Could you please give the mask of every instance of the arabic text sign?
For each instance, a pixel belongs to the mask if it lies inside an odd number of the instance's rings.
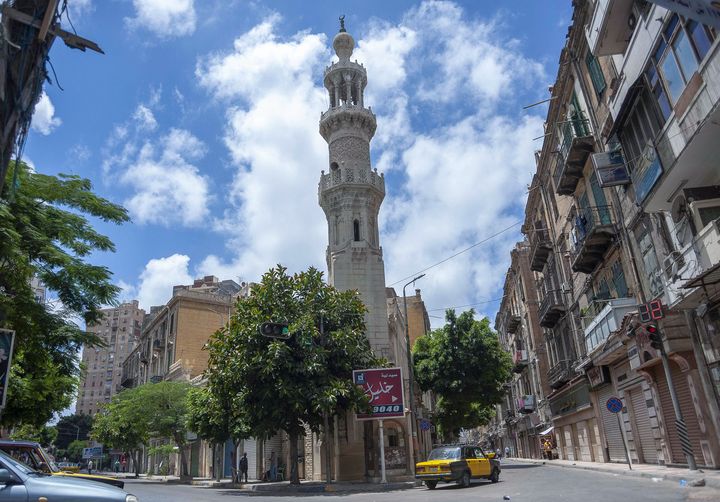
[[[6,392],[9,380],[9,374],[13,349],[15,331],[4,329],[0,329],[0,409],[4,407],[6,402]]]
[[[371,408],[371,413],[357,413],[357,419],[381,419],[405,416],[403,382],[401,368],[381,368],[377,369],[354,370],[353,375],[353,382],[360,387],[368,397]]]
[[[101,444],[100,446],[90,447],[83,449],[83,459],[87,459],[98,458],[102,457],[103,451],[103,447]]]

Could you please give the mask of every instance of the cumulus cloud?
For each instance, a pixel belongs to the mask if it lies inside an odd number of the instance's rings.
[[[39,101],[36,105],[32,119],[31,126],[32,129],[44,135],[48,135],[56,128],[62,124],[62,120],[55,116],[55,108],[47,94],[43,91]]]
[[[422,282],[426,304],[431,308],[477,303],[497,296],[509,258],[509,250],[519,235],[515,223],[521,220],[526,188],[534,169],[533,138],[542,132],[542,117],[513,113],[520,108],[515,97],[545,81],[543,66],[521,54],[517,41],[505,36],[493,20],[474,19],[453,2],[427,1],[408,11],[396,25],[376,19],[352,32],[358,43],[353,56],[369,70],[365,103],[378,115],[378,131],[371,146],[375,166],[387,174],[387,195],[381,211],[381,235],[388,282],[397,281],[420,270],[509,227],[513,229],[432,270]],[[315,194],[320,172],[328,163],[327,146],[317,132],[319,113],[329,106],[322,82],[322,70],[333,58],[325,36],[302,31],[286,38],[278,34],[279,16],[271,16],[234,40],[233,49],[199,58],[195,73],[201,85],[227,109],[225,141],[235,172],[224,215],[216,220],[215,229],[227,236],[233,259],[225,260],[211,254],[197,267],[202,274],[256,277],[278,261],[294,269],[315,265],[325,269],[323,253],[327,244],[327,226]],[[498,304],[481,304],[480,312],[492,313]]]
[[[139,104],[135,111],[132,118],[136,121],[137,127],[141,130],[151,131],[157,128],[157,122],[152,111],[146,106],[142,104]]]
[[[196,28],[196,13],[193,0],[133,0],[135,11],[135,17],[124,19],[131,28],[141,27],[153,33],[161,38],[172,38],[192,34]]]
[[[137,290],[137,297],[142,308],[149,310],[150,306],[166,304],[172,296],[172,286],[192,284],[193,280],[188,271],[188,267],[190,258],[186,255],[174,254],[167,257],[149,260],[140,276],[140,281]]]

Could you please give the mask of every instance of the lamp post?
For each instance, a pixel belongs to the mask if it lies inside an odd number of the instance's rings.
[[[410,447],[409,449],[411,469],[414,469],[415,447],[415,441],[416,433],[415,429],[416,415],[414,395],[414,376],[413,363],[410,345],[409,334],[409,323],[407,311],[407,303],[405,289],[408,285],[413,284],[418,280],[425,276],[424,272],[423,274],[417,276],[403,286],[403,295],[405,330],[405,336],[407,356],[409,381],[410,415],[411,415],[410,428]]]

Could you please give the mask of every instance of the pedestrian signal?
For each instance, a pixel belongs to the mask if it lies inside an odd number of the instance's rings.
[[[289,339],[290,335],[289,328],[287,323],[266,322],[259,325],[259,331],[262,336],[273,338],[285,339]]]

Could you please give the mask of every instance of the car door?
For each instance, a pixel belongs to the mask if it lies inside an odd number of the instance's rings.
[[[477,460],[475,457],[475,453],[473,448],[467,447],[463,447],[463,456],[470,470],[472,477],[478,477],[478,467]]]
[[[489,460],[482,449],[479,447],[474,447],[474,454],[477,459],[477,476],[486,477],[490,475],[491,471],[490,461]]]

